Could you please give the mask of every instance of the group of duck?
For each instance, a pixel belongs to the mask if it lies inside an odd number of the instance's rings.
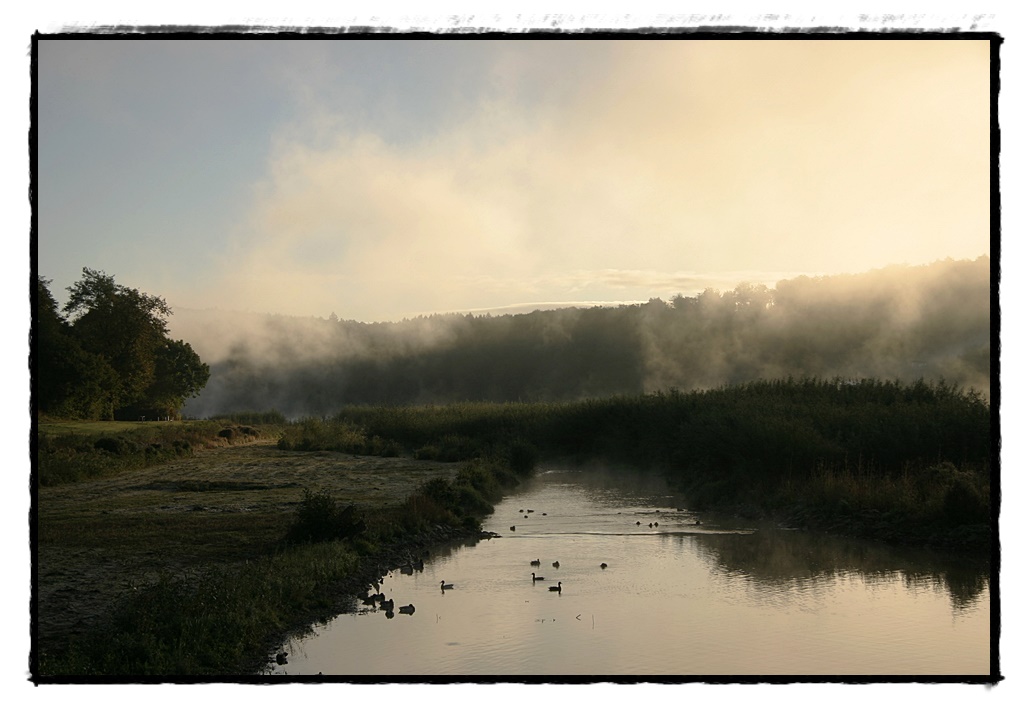
[[[519,512],[524,513],[524,518],[528,518],[528,513],[534,513],[535,510],[531,509],[520,509]],[[646,524],[650,528],[658,528],[660,523],[656,521]],[[516,531],[516,525],[512,525],[508,528],[512,531]],[[693,523],[696,525],[701,525],[701,521],[698,519]],[[639,520],[635,522],[638,527],[642,524]],[[677,508],[677,512],[683,512],[683,508]],[[660,510],[655,510],[656,514],[660,513]],[[546,513],[541,513],[541,516],[546,516]]]
[[[378,604],[379,609],[385,612],[388,619],[394,617],[395,603],[393,599],[387,599],[384,593],[378,592],[369,596],[364,596],[360,598],[365,605],[374,607]],[[407,615],[413,615],[415,611],[413,603],[396,608],[397,612]]]
[[[650,528],[658,528],[660,523],[656,521],[646,524]],[[696,525],[700,525],[702,524],[700,520],[696,519],[694,523]],[[676,512],[682,512],[685,511],[681,508],[677,508]],[[635,522],[638,527],[642,524],[639,520]],[[659,514],[660,510],[655,509],[655,514]]]
[[[536,511],[532,509],[520,509],[519,512],[524,514],[524,518],[528,519],[530,514]],[[510,531],[516,531],[516,526],[513,525],[509,527]],[[547,516],[547,512],[542,512],[540,516]]]
[[[556,586],[549,586],[548,590],[561,594],[562,588],[562,583],[560,580]],[[534,584],[538,581],[544,581],[546,577],[537,576],[535,572],[531,572],[531,579]],[[541,562],[539,559],[535,559],[530,562],[530,566],[537,567],[541,566]],[[560,568],[560,561],[553,561],[552,566],[556,569]],[[602,562],[599,567],[603,570],[608,568],[608,563]]]

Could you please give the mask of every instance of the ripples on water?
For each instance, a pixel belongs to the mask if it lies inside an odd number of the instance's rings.
[[[689,511],[658,483],[640,481],[627,488],[624,480],[551,470],[499,504],[483,528],[503,534],[502,538],[440,549],[413,575],[391,572],[381,590],[399,606],[413,603],[416,613],[388,618],[382,611],[366,608],[343,615],[289,644],[289,664],[269,668],[272,673],[349,675],[542,675],[989,675],[990,626],[987,568],[928,554],[711,517]],[[454,583],[454,590],[440,591],[440,579]],[[561,580],[561,594],[547,590]],[[532,573],[547,579],[533,583]]]

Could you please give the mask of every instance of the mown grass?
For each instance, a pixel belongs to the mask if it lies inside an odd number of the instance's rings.
[[[485,461],[463,465],[454,476],[421,477],[423,485],[378,507],[341,501],[330,488],[300,488],[298,471],[289,473],[290,480],[260,481],[255,473],[243,484],[227,472],[220,478],[213,472],[180,480],[166,475],[152,481],[100,480],[88,487],[110,487],[115,494],[81,499],[81,508],[66,500],[58,517],[44,494],[39,541],[45,555],[59,550],[101,558],[105,566],[115,565],[124,589],[102,620],[55,643],[52,636],[38,650],[33,669],[39,681],[58,681],[85,676],[199,676],[251,674],[260,670],[273,643],[300,624],[339,611],[346,599],[346,584],[405,541],[476,535],[481,518],[509,485],[518,483],[518,474],[499,463]],[[323,462],[327,478],[352,476],[340,461],[313,453],[302,459]],[[372,458],[342,461],[367,468],[366,486],[381,480]],[[254,501],[265,502],[257,511],[224,512],[235,493],[246,511]],[[249,473],[254,470],[244,460],[237,469]],[[273,455],[270,463],[296,461]],[[295,502],[285,511],[281,503]]]
[[[190,456],[198,449],[221,446],[229,442],[274,438],[279,436],[282,427],[276,424],[261,426],[242,425],[224,421],[181,421],[147,422],[104,421],[98,422],[71,421],[45,421],[37,424],[36,471],[39,484],[44,487],[58,484],[103,478],[123,472],[147,467]]]

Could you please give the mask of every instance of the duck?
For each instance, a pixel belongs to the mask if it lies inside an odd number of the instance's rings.
[[[411,615],[415,612],[415,608],[413,604],[410,604],[402,606],[397,610],[402,614]]]
[[[531,567],[532,566],[540,566],[541,564],[540,560],[539,559],[535,559],[530,562]]]
[[[638,521],[636,523],[637,526],[640,526],[642,522]]]
[[[560,595],[561,591],[561,582],[559,581],[557,585],[558,586],[550,586],[548,590],[558,592]]]
[[[511,526],[510,527],[510,531],[516,531],[516,527],[513,525]]]
[[[702,524],[701,520],[697,519],[695,522],[695,525],[700,525]]]
[[[534,573],[530,574],[532,575],[532,579],[534,583],[539,580],[545,580],[545,578],[543,577],[539,577]]]
[[[653,528],[653,524],[651,523],[649,523],[648,526],[649,528]]]
[[[441,580],[440,585],[441,583],[441,590],[449,590],[454,588],[454,584],[446,584],[444,580]]]
[[[392,612],[394,608],[394,599],[388,599],[380,603],[380,607],[385,611]]]
[[[527,509],[526,512],[529,513],[534,513],[535,510],[531,509]]]
[[[559,561],[555,561],[551,564],[555,568],[559,568],[560,564]]]
[[[277,653],[275,659],[277,664],[281,666],[282,665],[288,664],[287,655],[286,651],[281,651]]]
[[[600,565],[601,570],[602,569],[605,569],[609,566],[605,563],[603,561]]]

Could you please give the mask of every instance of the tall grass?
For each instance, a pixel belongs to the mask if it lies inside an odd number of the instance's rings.
[[[535,458],[598,460],[661,472],[699,508],[732,508],[756,514],[786,509],[815,524],[888,518],[920,540],[949,536],[952,530],[977,527],[976,546],[984,543],[990,520],[991,480],[996,460],[989,407],[982,395],[946,383],[785,379],[686,393],[676,391],[564,403],[469,403],[422,407],[347,407],[321,427],[355,433],[359,441],[379,437],[420,458],[447,460],[493,458],[509,462],[521,451]]]
[[[67,648],[39,659],[39,674],[58,681],[64,675],[171,676],[252,673],[271,644],[270,634],[283,631],[300,618],[312,613],[329,612],[335,603],[334,584],[355,572],[360,559],[351,542],[330,541],[283,549],[275,555],[234,566],[225,566],[197,575],[166,575],[157,583],[131,596],[119,607],[109,625],[73,641]]]
[[[371,455],[383,457],[394,457],[400,454],[400,447],[392,440],[376,435],[368,435],[363,428],[357,427],[348,423],[320,418],[306,418],[295,424],[287,427],[277,443],[280,449],[297,451],[330,450],[359,455]]]
[[[108,430],[53,428],[45,425],[40,428],[36,450],[38,483],[45,486],[102,478],[123,472],[147,467],[190,455],[197,449],[205,447],[218,440],[220,431],[225,429],[225,424],[209,421],[190,421]]]

